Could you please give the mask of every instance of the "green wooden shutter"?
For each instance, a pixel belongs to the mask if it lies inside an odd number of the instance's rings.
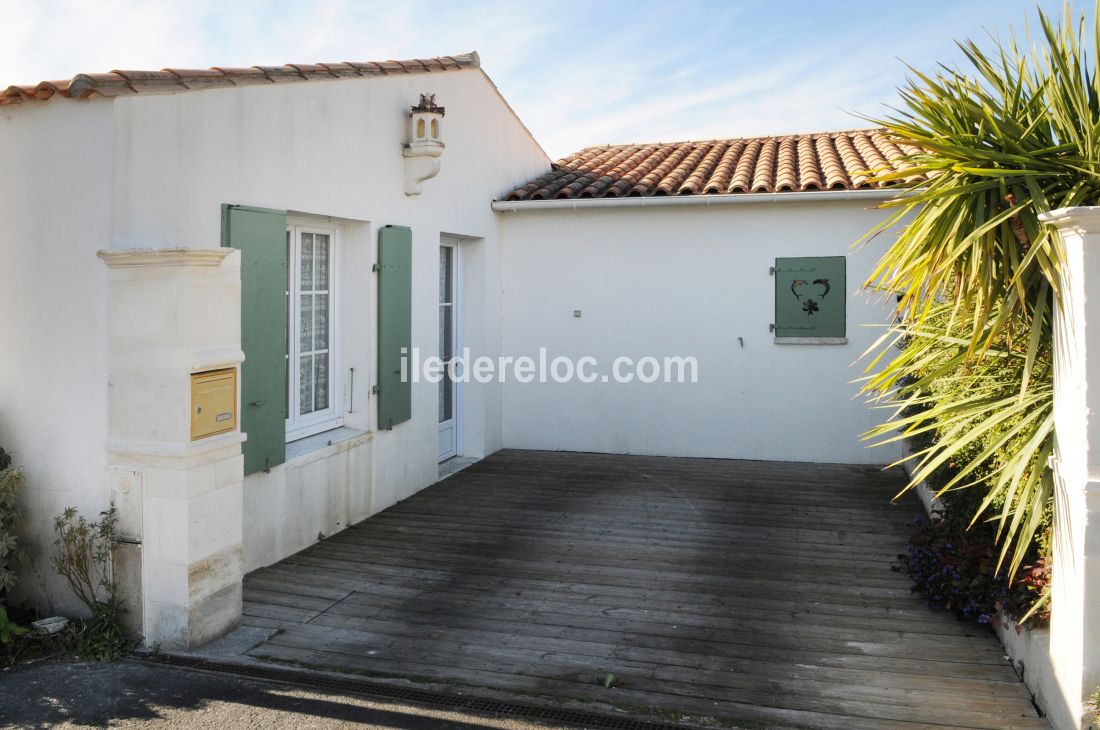
[[[242,348],[246,358],[241,367],[241,428],[248,435],[243,450],[245,475],[268,469],[285,461],[285,421],[287,413],[287,305],[286,294],[288,281],[287,216],[285,211],[224,205],[222,211],[222,245],[241,249],[241,277],[242,291],[241,312]]]
[[[846,287],[845,272],[846,258],[842,256],[819,257],[777,258],[775,266],[775,337],[780,338],[842,338],[846,336]]]
[[[384,226],[379,233],[378,266],[378,381],[376,390],[378,406],[378,429],[388,429],[411,418],[411,375],[402,379],[402,360],[411,350],[411,318],[412,296],[411,258],[412,254],[411,229],[400,226]]]

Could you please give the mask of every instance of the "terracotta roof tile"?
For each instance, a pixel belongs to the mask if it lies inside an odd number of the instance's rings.
[[[244,68],[214,67],[207,69],[184,69],[166,68],[159,71],[119,70],[97,74],[78,74],[70,80],[41,82],[36,85],[12,85],[0,92],[0,105],[21,103],[28,100],[47,100],[55,96],[73,99],[152,93],[174,92],[232,86],[370,77],[398,74],[438,72],[480,67],[480,60],[476,52],[428,59],[360,63],[352,62],[308,64],[290,64],[282,66],[256,66]]]
[[[847,189],[852,186],[846,173],[839,154],[830,137],[823,136],[815,139],[815,145],[824,179],[826,189]]]
[[[680,187],[677,194],[695,194],[703,191],[705,185],[711,174],[717,167],[729,147],[726,142],[717,142],[712,145],[698,165],[692,170],[687,178]]]
[[[779,191],[788,191],[795,190],[797,185],[796,150],[796,141],[792,138],[787,138],[779,141],[778,158],[775,171],[774,190]]]
[[[737,140],[729,143],[715,167],[714,171],[702,190],[706,194],[722,194],[726,192],[737,163],[746,145],[743,141]]]
[[[763,142],[753,170],[751,192],[770,192],[774,190],[773,184],[775,177],[775,164],[777,143],[777,139],[768,139]]]
[[[763,143],[759,140],[750,140],[741,152],[728,187],[725,192],[729,193],[738,192],[749,192],[751,188],[752,174],[755,168],[755,164]]]
[[[814,190],[820,190],[825,187],[824,178],[820,165],[815,144],[811,136],[800,137],[797,143],[797,155],[799,186],[799,191]]]
[[[358,77],[361,75],[351,63],[325,63],[323,64],[315,64],[319,67],[323,67],[334,76],[339,78]]]
[[[584,149],[555,163],[551,171],[505,195],[506,200],[531,200],[566,198],[786,192],[822,190],[851,190],[883,186],[869,181],[872,173],[885,170],[904,170],[914,167],[904,158],[920,152],[919,148],[887,137],[881,128],[812,134],[640,145],[601,146]],[[915,174],[904,182],[919,182],[920,176]]]
[[[234,84],[225,73],[216,69],[181,69],[170,68],[163,70],[173,75],[183,87],[193,90],[230,86]]]

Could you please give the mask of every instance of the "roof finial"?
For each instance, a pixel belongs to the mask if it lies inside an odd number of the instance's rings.
[[[419,103],[411,108],[411,112],[435,112],[445,116],[445,108],[436,104],[435,98],[435,94],[423,93],[419,95]]]

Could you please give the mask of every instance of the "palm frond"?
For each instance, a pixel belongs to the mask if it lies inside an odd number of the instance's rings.
[[[1100,202],[1100,62],[1085,52],[1100,36],[1100,23],[1087,34],[1084,17],[1053,19],[1040,12],[1038,37],[1020,45],[1013,36],[986,49],[969,40],[958,45],[966,62],[962,70],[943,66],[928,74],[915,69],[900,94],[902,104],[878,122],[892,139],[922,151],[908,156],[906,170],[878,172],[873,179],[913,188],[884,204],[892,213],[858,243],[895,230],[897,236],[864,283],[868,289],[897,299],[897,320],[865,354],[867,365],[859,382],[873,404],[891,411],[890,418],[864,436],[879,444],[920,437],[931,442],[917,450],[910,488],[948,466],[952,473],[942,490],[986,489],[974,519],[994,519],[1001,544],[1000,563],[1015,575],[1048,512],[1054,485],[1046,462],[1054,444],[1052,338],[1054,313],[1060,305],[1062,254],[1058,238],[1038,220],[1041,213],[1060,207]]]

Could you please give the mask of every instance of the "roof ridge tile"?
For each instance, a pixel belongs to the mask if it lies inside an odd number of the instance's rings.
[[[402,61],[289,64],[278,66],[226,67],[215,66],[208,69],[115,70],[107,73],[79,73],[68,80],[40,82],[34,85],[10,85],[0,93],[0,105],[21,103],[26,100],[46,100],[56,96],[73,99],[96,97],[110,98],[131,94],[176,92],[230,86],[381,76],[396,73],[425,73],[480,68],[480,58],[475,50],[465,54]]]

